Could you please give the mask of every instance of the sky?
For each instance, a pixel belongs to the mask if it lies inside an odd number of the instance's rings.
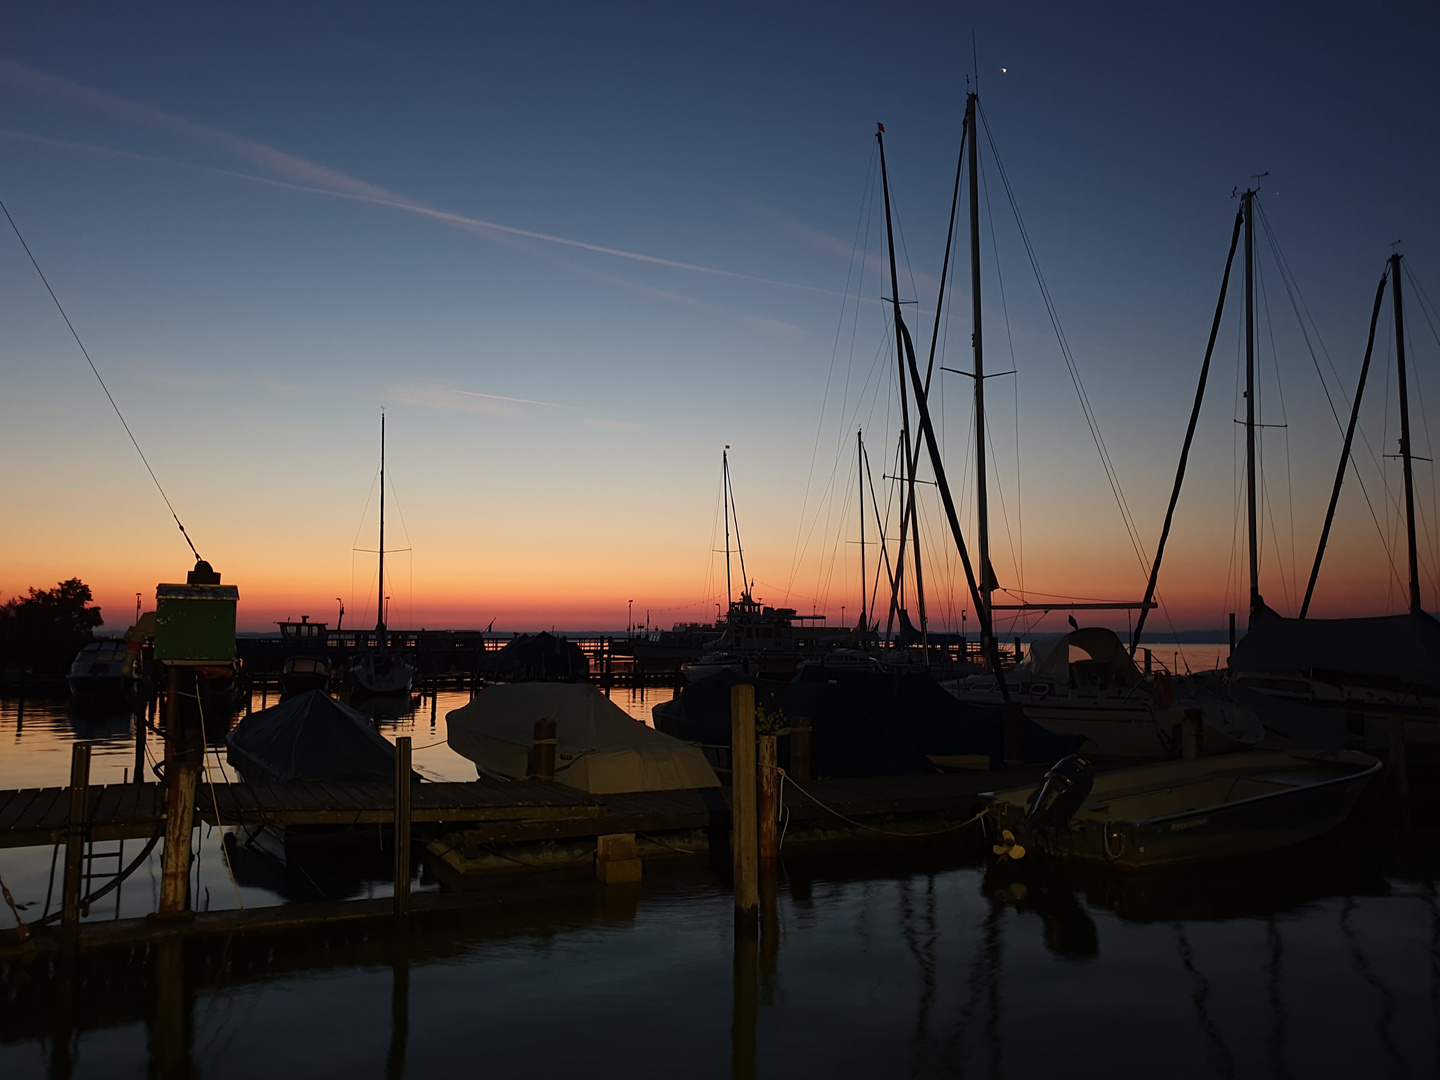
[[[242,629],[296,617],[374,625],[380,412],[387,420],[387,585],[390,626],[603,629],[713,618],[726,597],[720,454],[728,446],[745,565],[759,600],[851,623],[877,592],[876,510],[897,533],[898,391],[875,130],[884,123],[901,299],[922,357],[930,348],[966,92],[978,81],[981,105],[982,326],[988,370],[987,396],[993,565],[1009,599],[1139,599],[1161,527],[1241,190],[1258,183],[1257,370],[1263,458],[1262,593],[1283,614],[1298,610],[1332,483],[1375,292],[1395,240],[1403,256],[1414,452],[1432,458],[1427,404],[1440,399],[1440,312],[1440,211],[1436,202],[1439,15],[1433,5],[1324,6],[1297,20],[1292,5],[853,4],[115,5],[15,2],[0,47],[0,194],[199,552],[240,589]],[[15,234],[1,231],[0,254],[0,599],[76,575],[91,585],[112,630],[194,561],[170,513]],[[1160,582],[1156,630],[1218,627],[1244,604],[1238,278],[1218,336],[1212,377]],[[1311,613],[1335,616],[1404,610],[1393,324],[1386,295],[1356,453]],[[973,387],[966,375],[937,370],[931,402],[968,544],[974,547]],[[922,560],[931,622],[958,629],[974,620],[935,488],[921,485]],[[963,193],[956,266],[942,306],[937,365],[970,369],[970,283]],[[1440,608],[1440,545],[1433,464],[1416,462],[1423,601]],[[863,579],[855,432],[870,453]],[[1072,378],[1017,222],[1022,222],[1076,371]],[[1056,614],[1000,623],[1006,633],[1064,626]],[[1124,612],[1087,617],[1122,629]]]

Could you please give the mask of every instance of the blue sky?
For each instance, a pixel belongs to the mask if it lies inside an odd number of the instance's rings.
[[[0,58],[0,190],[205,555],[240,582],[252,623],[366,597],[370,570],[351,551],[365,525],[378,409],[389,412],[392,463],[411,553],[395,560],[417,624],[620,625],[627,598],[687,618],[714,601],[713,527],[720,447],[731,444],[750,563],[765,598],[838,613],[856,576],[848,447],[863,420],[878,470],[894,437],[879,275],[884,220],[874,212],[874,123],[885,122],[905,294],[917,291],[927,340],[974,37],[983,106],[1146,547],[1154,544],[1235,209],[1230,190],[1265,170],[1262,200],[1345,391],[1354,380],[1375,282],[1396,238],[1422,284],[1440,297],[1434,7],[1156,9],[1138,4],[1085,12],[1068,5],[559,5],[146,7],[18,4]],[[184,569],[185,549],[13,237],[0,237],[0,448],[6,459],[0,593],[79,573],[111,607]],[[997,484],[1023,514],[1027,586],[1072,595],[1138,593],[1144,580],[1100,471],[994,171],[987,162],[987,355],[1020,375],[993,388]],[[1267,555],[1290,590],[1308,565],[1340,439],[1274,271],[1270,273],[1276,363],[1289,428],[1265,436],[1277,525]],[[1227,324],[1174,556],[1177,621],[1215,626],[1233,601],[1234,324]],[[1350,495],[1329,602],[1335,611],[1387,609],[1394,587],[1375,525]],[[968,387],[946,375],[941,393],[954,472],[964,473]],[[959,301],[947,323],[945,363],[967,367],[968,304]],[[1378,455],[1395,422],[1378,385],[1365,421]],[[1420,387],[1434,389],[1436,346],[1413,314]],[[1019,521],[1012,519],[996,569],[1017,586]],[[857,282],[857,234],[871,265]]]

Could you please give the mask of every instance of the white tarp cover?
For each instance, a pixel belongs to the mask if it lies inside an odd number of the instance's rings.
[[[448,743],[454,751],[475,762],[480,773],[519,779],[527,776],[536,720],[554,719],[557,730],[556,780],[592,794],[716,787],[720,783],[701,750],[634,720],[592,685],[536,682],[486,686],[468,705],[447,714]]]
[[[1006,677],[1011,681],[1056,683],[1067,686],[1070,676],[1069,650],[1072,646],[1088,654],[1094,661],[1111,665],[1113,681],[1122,686],[1134,686],[1142,682],[1142,676],[1118,636],[1107,628],[1085,627],[1060,636],[1050,641],[1033,643],[1026,655]]]

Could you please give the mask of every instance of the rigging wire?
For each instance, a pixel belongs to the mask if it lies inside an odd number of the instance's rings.
[[[132,431],[72,323],[5,204],[0,199],[0,207],[31,263],[41,280],[95,377],[100,384],[105,395],[177,525],[197,562],[202,561],[199,554]]]
[[[1118,475],[1099,428],[1099,424],[1084,388],[1077,365],[1060,323],[1057,309],[1039,266],[1038,259],[1024,223],[983,107],[977,102],[977,110],[984,124],[986,137],[996,164],[996,168],[1017,223],[1017,228],[1028,257],[1045,307],[1097,452],[1142,573],[1149,573],[1139,535],[1121,487]]]

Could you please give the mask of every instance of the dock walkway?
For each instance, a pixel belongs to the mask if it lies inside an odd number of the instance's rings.
[[[411,789],[412,822],[467,827],[484,843],[528,842],[629,832],[666,832],[710,827],[729,816],[730,788],[590,795],[556,782],[479,780],[465,783],[415,783]],[[790,782],[784,785],[783,804],[794,823],[930,815],[969,816],[980,792],[1031,781],[1035,773],[978,772],[814,781],[804,784],[806,795]],[[291,785],[202,783],[196,794],[196,818],[212,825],[342,825],[391,824],[395,813],[395,792],[391,784],[327,782]],[[83,825],[87,840],[103,841],[151,837],[164,826],[165,794],[160,783],[94,785],[87,790],[87,811]],[[47,845],[64,842],[69,824],[70,792],[67,786],[0,791],[0,848]]]

